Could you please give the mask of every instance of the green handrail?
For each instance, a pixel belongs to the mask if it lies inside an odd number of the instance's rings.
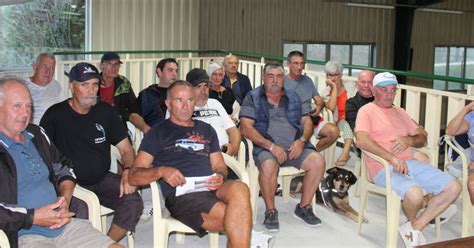
[[[280,56],[274,56],[257,53],[245,52],[238,51],[224,50],[218,49],[220,50],[132,50],[114,51],[120,54],[152,54],[175,53],[218,53],[227,54],[231,53],[236,55],[241,56],[256,58],[268,60],[284,61],[288,58]],[[422,73],[402,71],[390,69],[362,66],[344,64],[344,68],[348,68],[362,70],[371,70],[377,72],[383,72],[387,71],[397,75],[411,77],[421,78],[425,79],[446,81],[462,83],[467,84],[474,84],[474,80],[465,78],[454,77],[439,75]],[[102,54],[110,51],[90,51],[88,52],[55,52],[54,55],[77,55],[98,54]],[[307,63],[311,64],[320,65],[324,65],[326,61],[306,60]]]

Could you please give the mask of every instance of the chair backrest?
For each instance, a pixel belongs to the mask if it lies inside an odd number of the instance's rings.
[[[8,248],[10,247],[8,238],[4,232],[2,231],[4,230],[0,230],[0,247],[3,248]]]

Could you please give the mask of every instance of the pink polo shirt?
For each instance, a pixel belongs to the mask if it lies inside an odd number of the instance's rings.
[[[412,120],[408,114],[406,113],[404,109],[398,107],[386,108],[381,108],[372,102],[367,104],[360,109],[357,115],[355,132],[362,131],[367,132],[373,140],[386,150],[391,151],[393,144],[393,140],[401,136],[408,136],[415,135],[418,127]],[[383,165],[370,158],[367,158],[366,163],[369,174],[372,179],[383,167]],[[412,153],[412,149],[409,148],[404,151],[395,154],[400,160],[409,160],[413,159]]]

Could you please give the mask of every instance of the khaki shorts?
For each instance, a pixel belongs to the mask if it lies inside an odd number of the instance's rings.
[[[70,223],[66,225],[62,233],[56,237],[52,238],[39,235],[24,235],[18,238],[19,247],[26,248],[30,247],[33,248],[68,247],[82,247],[86,248],[97,247],[107,247],[116,242],[93,227],[91,223],[87,220],[72,218]]]

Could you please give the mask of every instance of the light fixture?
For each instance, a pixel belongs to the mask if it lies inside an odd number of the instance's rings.
[[[359,3],[346,3],[347,6],[352,7],[361,7],[370,8],[387,9],[394,9],[394,6],[388,5],[371,4]]]
[[[426,12],[441,13],[452,14],[456,14],[460,15],[464,13],[463,12],[458,10],[451,10],[443,9],[427,8],[421,8],[418,10]]]

